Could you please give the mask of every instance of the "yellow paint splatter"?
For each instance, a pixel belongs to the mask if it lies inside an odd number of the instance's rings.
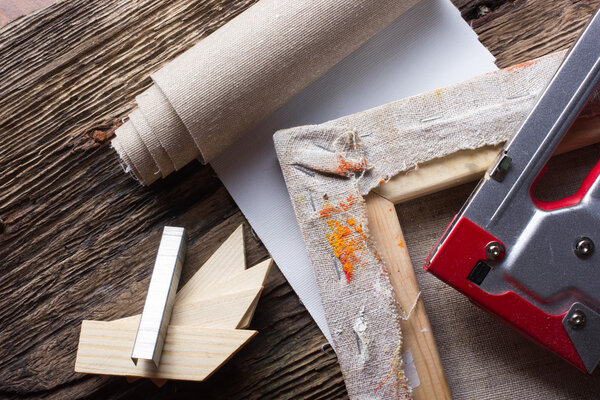
[[[444,89],[440,88],[434,91],[436,98],[440,98],[442,94],[443,90]]]
[[[339,260],[348,283],[352,280],[356,267],[361,265],[360,258],[360,252],[365,249],[365,244],[363,235],[355,235],[354,232],[358,232],[357,229],[359,227],[354,224],[355,229],[334,219],[333,221],[326,221],[332,232],[327,237],[335,255]]]
[[[327,237],[330,245],[336,257],[340,262],[348,283],[353,279],[356,268],[365,264],[361,260],[361,256],[367,245],[367,239],[363,229],[362,223],[357,221],[355,218],[348,216],[348,212],[352,206],[356,204],[356,198],[350,194],[345,201],[341,202],[336,206],[326,203],[320,211],[320,218],[325,220],[331,232]]]

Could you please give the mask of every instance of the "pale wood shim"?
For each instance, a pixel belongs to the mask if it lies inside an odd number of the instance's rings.
[[[169,325],[207,327],[228,329],[239,329],[242,321],[251,306],[260,295],[263,288],[261,285],[253,288],[231,293],[216,297],[182,304],[175,304]],[[126,328],[139,323],[140,315],[133,316],[113,321],[103,321],[104,324],[115,326],[121,326]]]
[[[224,323],[230,320],[231,324],[217,326],[224,328],[244,328],[246,322],[242,323],[248,312],[253,312],[263,287],[264,281],[273,263],[272,259],[268,259],[249,269],[245,270],[231,278],[204,288],[195,293],[190,297],[185,297],[181,300],[177,297],[171,318],[170,325],[192,325],[204,326],[202,321],[213,321],[214,317]],[[123,322],[139,321],[139,315],[128,317],[106,322],[112,324],[117,324]],[[204,312],[185,312],[185,310],[201,308]]]
[[[215,284],[226,280],[245,270],[245,254],[242,225],[236,229],[236,230],[218,249],[209,259],[179,291],[177,294],[177,302],[186,301],[202,292],[202,290]]]
[[[194,166],[178,176],[175,198],[171,186],[154,189],[152,195],[137,189],[137,183],[124,177],[109,146],[98,141],[99,134],[109,138],[119,120],[133,108],[135,97],[151,84],[148,74],[252,4],[253,0],[164,1],[73,1],[55,2],[53,6],[22,19],[1,32],[5,53],[0,58],[2,91],[0,152],[4,161],[0,182],[5,224],[5,237],[11,243],[1,247],[6,272],[2,284],[16,289],[2,293],[4,310],[31,310],[6,314],[2,334],[2,377],[6,389],[24,396],[46,396],[57,399],[93,396],[114,397],[123,387],[100,379],[76,379],[68,368],[61,368],[72,356],[72,347],[64,340],[73,336],[78,328],[63,322],[81,317],[81,313],[111,309],[111,315],[120,315],[132,305],[114,302],[132,288],[120,286],[101,289],[104,282],[132,281],[146,268],[131,261],[149,258],[148,239],[164,224],[173,223],[173,215],[180,222],[212,230],[216,235],[199,234],[189,239],[191,244],[212,247],[223,230],[244,218],[209,168]],[[235,360],[236,368],[229,380],[222,378],[202,390],[206,397],[226,397],[237,400],[248,397],[247,387],[253,387],[256,394],[271,399],[291,392],[307,398],[341,398],[346,395],[340,369],[317,346],[324,339],[280,273],[272,275],[278,290],[269,293],[265,307],[279,304],[285,312],[265,313],[268,331],[259,333],[283,345],[270,351],[257,347]],[[599,2],[595,0],[518,1],[499,0],[484,17],[477,13],[481,2],[452,0],[480,35],[480,40],[497,58],[501,68],[570,46]],[[594,388],[594,382],[575,375],[556,386],[555,397],[579,397],[585,385]],[[523,383],[491,376],[486,387],[498,397],[517,386],[515,398],[528,398]],[[456,379],[453,389],[461,396],[471,390],[459,372],[446,371]],[[175,386],[180,397],[198,397],[196,385]],[[23,360],[36,360],[34,374],[23,374]],[[73,240],[97,238],[92,247],[72,246]],[[266,253],[258,241],[247,241],[255,254]],[[144,385],[128,390],[135,398],[148,392]],[[70,279],[47,281],[61,273],[78,278],[76,284]],[[101,294],[82,306],[80,302],[93,290]],[[94,21],[94,29],[69,29],[85,26],[86,21]],[[90,202],[89,193],[103,193]],[[131,221],[145,221],[144,230]],[[111,215],[110,224],[98,215]],[[230,382],[225,393],[219,383]],[[40,326],[47,326],[43,335],[39,334]],[[135,26],[134,32],[122,27]],[[140,240],[134,247],[125,245]],[[78,295],[64,295],[76,291]]]
[[[135,338],[136,328],[133,324],[129,328],[115,324],[106,324],[99,321],[83,321],[75,368],[76,372],[84,372],[100,374],[186,380],[204,380],[211,374],[258,332],[248,330],[199,328],[192,326],[169,326],[163,350],[161,363],[158,368],[146,360],[139,360],[138,365],[134,365],[130,357],[130,352]]]
[[[409,256],[396,212],[393,203],[375,193],[370,193],[366,198],[368,228],[377,250],[386,266],[390,281],[393,287],[401,318],[401,327],[403,339],[402,348],[403,353],[409,350],[412,354],[420,385],[413,389],[413,396],[415,400],[433,399],[450,399],[451,395],[428,317],[421,297],[412,263]]]
[[[462,150],[442,158],[431,160],[410,171],[400,173],[388,181],[378,186],[373,191],[396,204],[433,193],[481,178],[493,163],[502,147],[502,144],[497,146],[488,146],[473,150]],[[577,120],[557,149],[556,154],[562,153],[584,147],[588,145],[600,142],[600,117],[596,116],[592,118],[581,118]]]
[[[75,367],[76,372],[143,377],[151,378],[156,385],[162,386],[167,379],[198,380],[205,379],[246,343],[256,332],[243,329],[248,327],[257,304],[266,278],[272,265],[272,259],[268,259],[246,270],[245,264],[242,226],[240,226],[192,277],[177,296],[167,334],[160,365],[157,369],[151,362],[140,360],[136,367],[131,360],[130,353],[140,315],[109,321],[83,321]]]

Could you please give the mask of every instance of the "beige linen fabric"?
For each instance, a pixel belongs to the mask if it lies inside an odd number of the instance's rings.
[[[207,163],[247,131],[412,6],[419,0],[261,0],[151,76],[155,84],[136,99],[140,109],[131,114],[130,120],[117,130],[113,145],[126,167],[138,180],[147,185],[181,167],[195,158]]]
[[[369,238],[363,197],[383,180],[413,168],[420,163],[464,149],[473,149],[506,141],[515,131],[558,67],[565,53],[561,52],[534,61],[491,73],[457,84],[319,125],[305,126],[279,131],[274,136],[275,146],[294,208],[315,272],[328,322],[350,397],[358,399],[385,399],[407,394],[403,389],[402,367],[395,358],[401,345],[401,334],[389,281],[384,272],[384,266]],[[505,340],[496,333],[504,328],[480,311],[472,309],[464,298],[442,283],[424,274],[417,268],[424,299],[431,317],[444,366],[456,398],[565,398],[553,392],[556,386],[551,380],[557,368],[562,373],[571,368],[514,335]],[[468,194],[469,187],[446,204],[443,195],[438,195],[431,204],[420,200],[412,202],[409,214],[400,213],[403,225],[405,219],[418,221],[407,230],[407,241],[416,265],[420,265]],[[340,275],[340,265],[346,265],[348,252],[352,252],[353,276],[349,280]],[[518,351],[511,350],[506,358],[506,344],[518,347]],[[580,394],[588,391],[570,387],[566,391]],[[362,236],[350,228],[361,225]],[[495,385],[505,390],[500,394],[494,392]],[[592,110],[600,109],[595,101]],[[534,374],[539,380],[529,380]],[[358,325],[363,329],[357,334]]]
[[[447,226],[475,187],[475,182],[396,206],[418,281],[454,400],[513,400],[594,400],[600,398],[600,374],[589,377],[552,353],[537,346],[473,304],[462,294],[442,282],[422,268],[425,259]],[[596,145],[589,148],[559,156],[555,165],[560,172],[547,190],[555,192],[557,187],[574,189],[582,175],[573,170],[582,169],[587,164],[582,160],[597,161],[600,155],[600,146]]]

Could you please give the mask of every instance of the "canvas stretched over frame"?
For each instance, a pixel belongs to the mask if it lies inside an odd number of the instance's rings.
[[[452,312],[466,300],[440,282],[431,281],[421,287],[423,293],[401,287],[406,276],[396,279],[390,268],[397,258],[388,256],[401,248],[408,255],[393,202],[369,192],[398,175],[409,174],[427,161],[464,151],[486,148],[489,153],[511,136],[555,71],[564,56],[562,52],[447,87],[319,125],[306,126],[280,131],[275,135],[275,144],[294,208],[316,276],[338,357],[350,396],[354,398],[372,398],[409,397],[411,385],[417,393],[445,380],[442,373],[427,374],[425,369],[419,369],[419,350],[402,343],[402,336],[408,334],[405,327],[419,314],[420,298],[433,305],[428,310],[434,326],[442,360],[455,395],[460,398],[479,398],[486,393],[485,387],[469,387],[466,383],[494,382],[511,377],[510,396],[556,398],[553,388],[533,391],[529,386],[528,374],[515,374],[515,370],[537,370],[536,364],[523,359],[500,365],[489,362],[490,354],[500,351],[491,337],[486,341],[486,330],[496,330],[496,322],[475,318],[476,327],[471,326]],[[415,215],[439,213],[432,226],[422,227],[427,234],[421,241],[429,251],[443,230],[438,222],[445,221],[447,209],[431,209],[424,203],[418,205]],[[380,221],[396,221],[385,229],[395,233],[379,236],[372,228],[378,214]],[[420,361],[429,363],[436,358],[433,350]],[[474,351],[472,343],[487,346],[487,350]],[[390,281],[396,280],[396,300]],[[427,325],[419,334],[427,335]],[[416,364],[417,378],[412,371]],[[378,202],[375,212],[371,205]]]

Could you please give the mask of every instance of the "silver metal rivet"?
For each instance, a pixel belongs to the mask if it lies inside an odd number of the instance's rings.
[[[568,320],[567,320],[570,326],[574,329],[580,329],[584,327],[586,322],[586,315],[580,310],[575,310],[571,315]]]
[[[576,239],[575,243],[574,254],[580,258],[587,258],[591,256],[594,250],[594,243],[590,238],[586,237],[581,237]]]
[[[499,259],[503,256],[505,252],[505,248],[504,247],[500,242],[494,241],[487,244],[485,250],[485,254],[488,260],[493,261],[495,261]]]

